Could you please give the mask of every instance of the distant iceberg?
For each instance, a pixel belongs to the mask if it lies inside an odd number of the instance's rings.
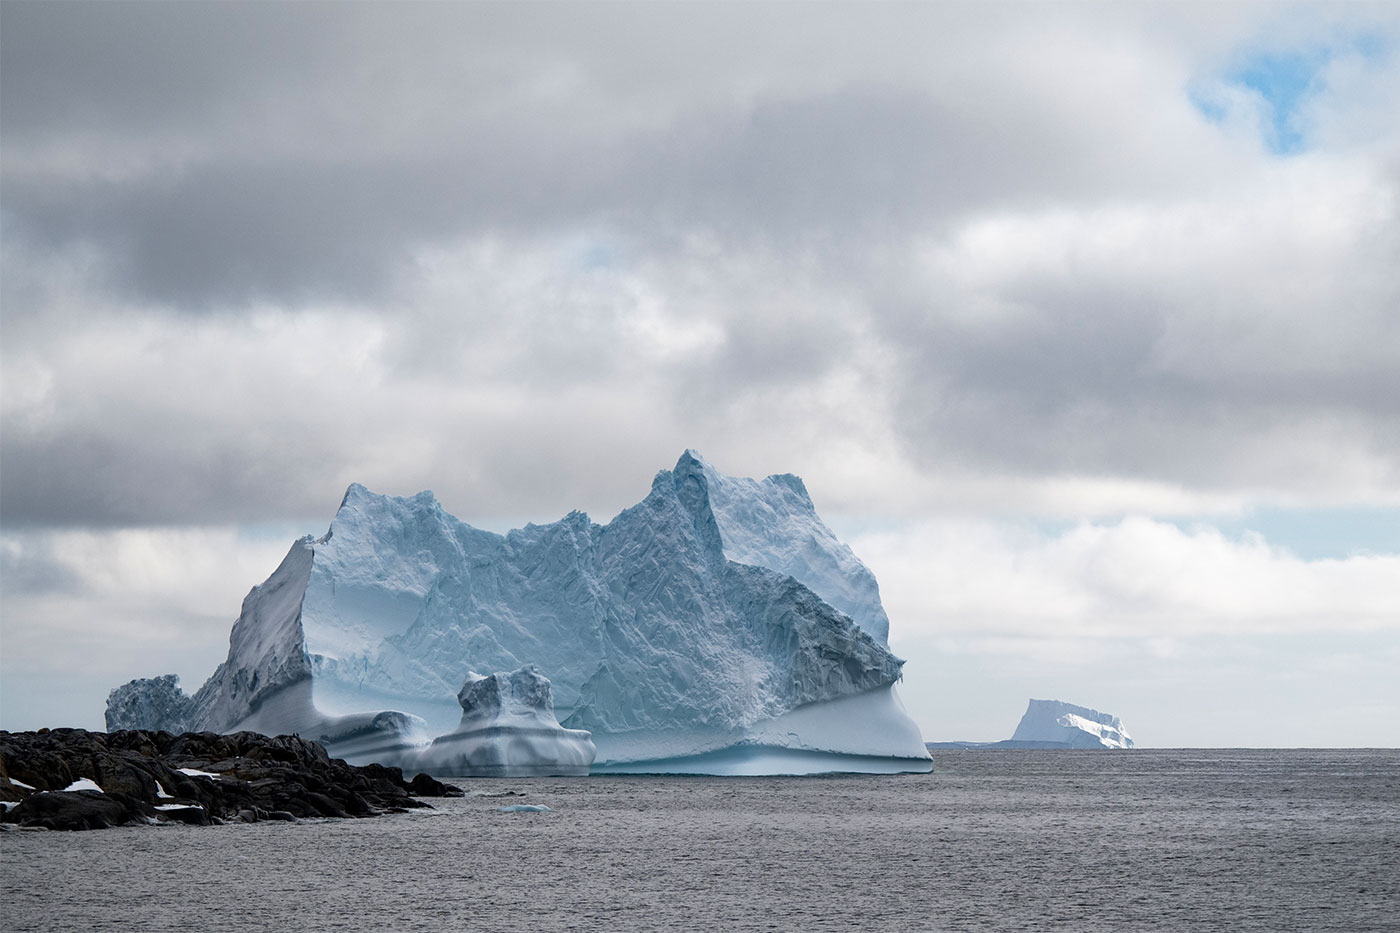
[[[929,742],[928,749],[985,748],[1133,749],[1134,743],[1121,720],[1116,716],[1056,700],[1031,700],[1011,739],[998,742]]]
[[[1116,716],[1056,700],[1041,700],[1031,699],[1011,741],[1024,742],[1047,742],[1065,745],[1072,748],[1132,748],[1134,743],[1120,719]]]
[[[326,535],[298,540],[271,578],[250,592],[232,632],[228,657],[193,697],[183,693],[172,677],[133,681],[113,691],[107,709],[107,727],[292,733],[319,739],[340,758],[409,766],[434,740],[469,728],[457,691],[469,671],[517,671],[531,664],[550,683],[561,729],[590,732],[597,753],[594,770],[723,773],[803,773],[813,771],[928,771],[932,766],[919,732],[894,693],[903,663],[886,646],[889,626],[874,576],[818,517],[801,478],[785,473],[757,480],[724,476],[691,450],[671,470],[658,472],[646,499],[600,526],[578,511],[548,525],[531,525],[500,535],[474,528],[445,513],[430,492],[400,499],[351,485]]]

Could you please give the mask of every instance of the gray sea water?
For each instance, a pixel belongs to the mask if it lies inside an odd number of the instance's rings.
[[[196,827],[125,828],[91,833],[10,832],[0,835],[0,919],[5,930],[245,931],[250,930],[753,930],[1400,931],[1400,751],[1141,750],[1125,752],[941,751],[931,775],[795,778],[600,777],[465,782],[473,797],[438,802],[438,809],[377,819]],[[500,813],[498,807],[517,803],[548,805],[552,813]]]

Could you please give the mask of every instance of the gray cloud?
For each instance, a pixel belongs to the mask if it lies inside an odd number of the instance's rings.
[[[983,73],[966,87],[967,67],[928,58],[982,37],[991,23],[944,24],[916,9],[879,11],[869,22],[842,8],[814,8],[807,26],[794,32],[779,11],[614,9],[614,15],[537,5],[523,11],[488,5],[387,11],[378,7],[86,5],[8,7],[4,64],[7,234],[50,250],[83,243],[102,251],[112,283],[139,301],[198,308],[267,301],[301,304],[320,296],[381,304],[416,245],[488,230],[526,235],[604,226],[653,250],[697,228],[730,238],[803,242],[822,236],[841,253],[978,207],[991,210],[1027,197],[1113,194],[1116,185],[1160,184],[1177,173],[1169,158],[1143,163],[1134,144],[1086,147],[1016,82]],[[779,37],[796,51],[774,59]]]
[[[1091,218],[1076,226],[1045,218],[1049,235],[1083,242],[1066,247],[1030,222],[999,246],[1025,261],[997,279],[966,290],[958,281],[937,280],[880,319],[903,352],[897,416],[914,455],[1033,475],[1105,474],[1211,488],[1289,489],[1308,495],[1384,489],[1400,482],[1400,337],[1391,309],[1400,304],[1400,276],[1386,258],[1400,246],[1393,208],[1374,222],[1347,220],[1321,236],[1306,227],[1262,229],[1254,218],[1218,217],[1211,235],[1225,245],[1197,243],[1169,212],[1144,207],[1139,227],[1123,233],[1126,242],[1104,241]],[[1333,209],[1325,193],[1295,206],[1301,211]],[[1148,258],[1125,270],[1116,266],[1131,253]]]
[[[241,442],[237,430],[215,437],[184,432],[177,426],[135,434],[84,424],[69,431],[34,439],[8,430],[0,443],[5,469],[0,478],[0,512],[7,527],[46,526],[137,526],[187,523],[193,515],[205,522],[253,522],[324,514],[346,465],[335,457],[335,444],[318,443],[314,452],[298,444],[295,432],[280,432],[276,442],[252,445]]]
[[[351,479],[409,493],[425,486],[499,516],[561,511],[589,499],[620,507],[685,445],[745,464],[796,450],[798,459],[756,468],[822,471],[821,446],[893,458],[933,487],[967,471],[1016,486],[1036,477],[1125,478],[1234,494],[1363,500],[1397,481],[1396,177],[1359,102],[1330,133],[1328,158],[1281,164],[1256,140],[1195,113],[1185,88],[1261,29],[1261,14],[1231,8],[1197,29],[1170,12],[1002,9],[974,18],[928,7],[624,7],[516,5],[7,5],[3,6],[4,358],[9,398],[0,421],[0,507],[6,523],[80,525],[315,517]],[[1344,127],[1364,125],[1367,134],[1350,149]]]
[[[49,548],[40,543],[25,542],[26,547],[14,541],[0,542],[0,576],[4,579],[6,592],[10,598],[40,594],[51,596],[70,596],[87,592],[86,582],[72,568],[54,556]]]
[[[254,155],[214,157],[137,178],[54,178],[38,173],[6,177],[5,202],[14,235],[50,251],[87,243],[101,250],[114,284],[135,300],[198,310],[265,301],[301,304],[321,296],[371,305],[385,302],[414,248],[426,242],[490,231],[517,236],[601,226],[649,250],[663,248],[682,232],[700,228],[737,241],[825,244],[834,256],[934,223],[943,225],[974,206],[994,209],[1030,192],[1081,187],[1095,167],[1078,165],[1068,152],[1051,157],[1055,134],[1045,131],[1039,158],[1030,169],[1016,160],[1016,128],[977,123],[920,93],[895,89],[857,88],[796,101],[770,102],[723,120],[695,114],[659,131],[602,140],[545,125],[551,115],[523,114],[513,123],[478,121],[468,139],[451,141],[444,149],[394,156],[323,153],[269,161]]]

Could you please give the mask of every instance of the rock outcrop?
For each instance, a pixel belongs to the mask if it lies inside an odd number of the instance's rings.
[[[310,817],[369,817],[426,805],[414,797],[460,795],[461,791],[420,774],[409,784],[398,769],[374,765],[356,768],[329,756],[320,744],[294,736],[269,737],[247,732],[232,734],[120,731],[103,735],[73,728],[21,733],[0,732],[0,800],[4,806],[4,824],[74,830],[174,821],[202,825],[231,820],[294,819]]]

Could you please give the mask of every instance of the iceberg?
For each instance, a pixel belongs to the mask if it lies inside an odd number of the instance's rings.
[[[487,676],[469,673],[458,697],[463,713],[456,731],[434,739],[416,760],[414,768],[435,774],[481,776],[586,776],[597,752],[588,731],[564,729],[555,718],[550,681],[531,666],[509,673],[497,673]]]
[[[1134,743],[1120,719],[1109,714],[1055,700],[1040,700],[1032,699],[1012,738],[1011,742],[1053,743],[1074,748],[1132,748]]]
[[[192,697],[170,677],[134,681],[112,691],[107,710],[107,727],[301,733],[350,761],[409,766],[439,738],[470,727],[458,692],[468,671],[517,671],[531,665],[550,685],[560,728],[590,733],[597,752],[593,771],[693,770],[702,773],[803,773],[823,770],[928,771],[932,761],[895,691],[903,664],[886,645],[889,626],[874,576],[819,518],[801,478],[785,473],[758,480],[723,475],[692,450],[658,473],[646,498],[601,526],[579,511],[550,524],[530,524],[502,535],[475,528],[446,513],[429,491],[402,499],[350,485],[326,534],[297,540],[273,575],[249,593],[231,633],[228,657]]]

